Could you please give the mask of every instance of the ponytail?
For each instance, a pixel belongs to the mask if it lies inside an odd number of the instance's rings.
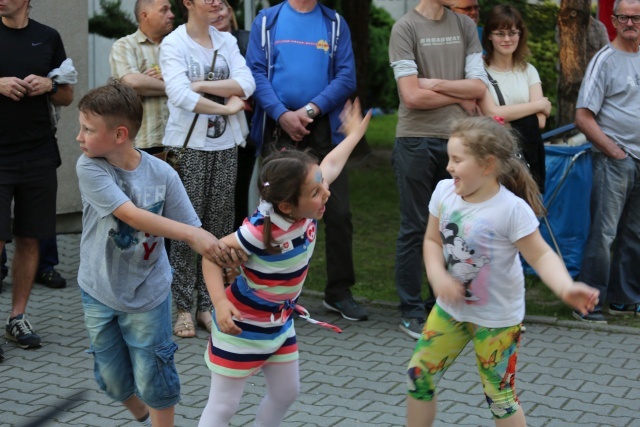
[[[537,216],[544,216],[546,212],[539,189],[528,168],[523,161],[513,156],[504,163],[509,172],[501,173],[498,177],[498,181],[513,193],[527,202]]]

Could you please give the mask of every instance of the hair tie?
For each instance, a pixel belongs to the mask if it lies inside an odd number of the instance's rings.
[[[504,117],[498,116],[493,116],[492,119],[496,121],[498,123],[503,126],[505,125],[505,121]]]
[[[263,185],[263,187],[268,187],[269,186],[269,182],[264,182]]]
[[[257,210],[265,217],[270,217],[274,212],[274,211],[272,203],[268,202],[261,198]]]

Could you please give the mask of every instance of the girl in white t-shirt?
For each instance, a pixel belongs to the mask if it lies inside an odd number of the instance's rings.
[[[511,5],[496,5],[490,12],[486,19],[482,39],[483,48],[486,53],[484,57],[485,69],[492,84],[486,91],[485,95],[478,103],[484,115],[503,117],[508,124],[517,121],[521,122],[514,125],[521,134],[520,141],[522,151],[536,182],[544,193],[545,176],[544,149],[540,129],[544,128],[552,107],[550,102],[543,94],[540,77],[534,66],[526,61],[530,53],[527,45],[528,31],[520,12]]]
[[[423,247],[428,278],[437,297],[437,303],[429,316],[408,368],[407,426],[430,426],[435,419],[436,407],[435,391],[438,381],[469,341],[473,341],[477,364],[486,397],[497,426],[526,426],[524,414],[519,405],[514,386],[518,345],[524,313],[524,279],[519,252],[560,299],[584,314],[593,309],[598,300],[598,291],[582,283],[573,281],[560,259],[541,237],[534,211],[539,214],[544,210],[537,187],[525,166],[516,156],[516,142],[501,121],[485,117],[465,118],[455,123],[447,147],[449,159],[447,170],[453,178],[439,182],[433,194],[429,206],[429,219]]]

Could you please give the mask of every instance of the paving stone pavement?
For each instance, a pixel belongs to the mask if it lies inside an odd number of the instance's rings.
[[[404,426],[405,381],[403,373],[415,343],[397,329],[398,312],[390,305],[369,305],[370,321],[350,322],[324,310],[317,295],[305,292],[300,301],[316,318],[333,322],[345,331],[339,335],[301,321],[296,322],[300,347],[301,395],[289,412],[282,426],[352,427],[357,426]],[[6,361],[0,365],[0,426],[134,426],[127,412],[99,391],[93,377],[92,358],[86,351],[88,345],[76,278],[79,259],[79,235],[62,235],[58,238],[61,263],[58,269],[68,280],[67,289],[55,290],[35,284],[28,307],[29,319],[43,339],[43,347],[36,350],[23,350],[3,339]],[[523,339],[519,361],[517,388],[530,426],[639,426],[640,422],[640,331],[622,328],[593,331],[578,328],[574,321],[554,324],[529,323]],[[441,380],[436,426],[494,426],[484,399],[475,366],[475,360],[468,347]],[[187,339],[174,338],[180,347],[176,359],[182,385],[182,402],[176,408],[176,426],[195,426],[207,398],[210,378],[203,361],[207,334],[199,329],[197,338]],[[258,375],[249,379],[239,411],[232,421],[232,426],[249,426],[264,390],[263,376]],[[4,317],[9,312],[11,289],[9,277],[0,296],[0,311]],[[43,416],[49,421],[37,421]]]

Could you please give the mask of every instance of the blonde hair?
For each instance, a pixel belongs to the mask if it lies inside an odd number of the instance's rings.
[[[545,214],[545,210],[538,187],[525,164],[521,159],[517,141],[509,130],[503,125],[490,117],[470,117],[455,121],[452,126],[451,137],[457,137],[472,155],[482,164],[486,164],[491,156],[495,159],[496,175],[498,181],[517,196],[525,200],[538,216]]]

